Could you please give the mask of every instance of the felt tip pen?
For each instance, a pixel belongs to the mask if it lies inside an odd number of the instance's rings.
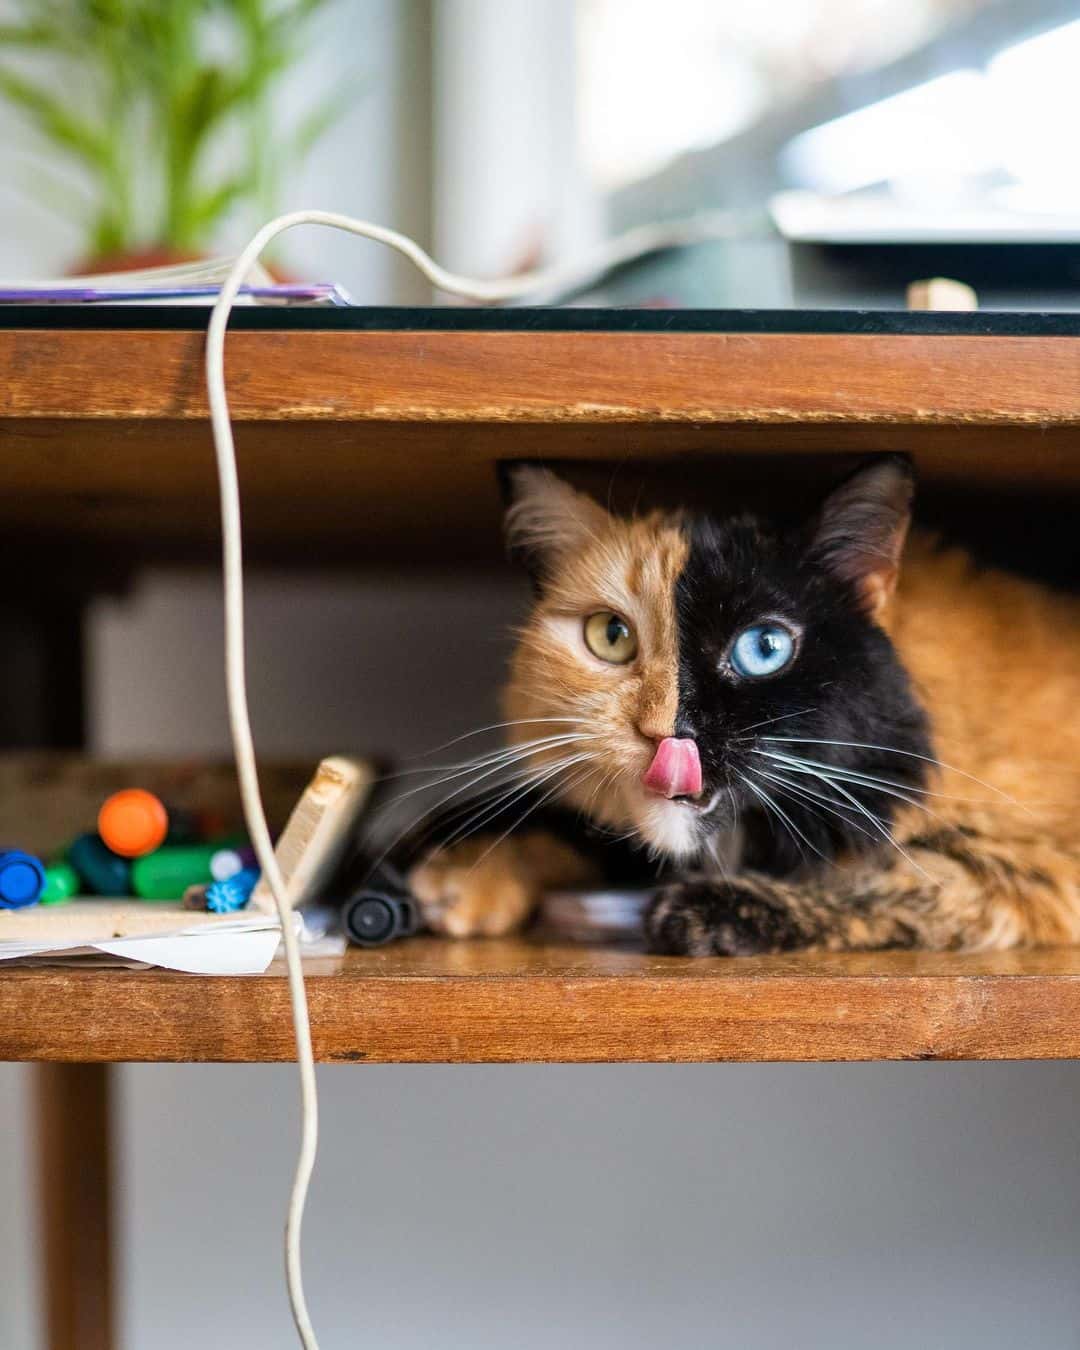
[[[259,869],[253,868],[241,870],[221,880],[216,880],[205,888],[205,907],[208,911],[220,914],[235,912],[244,908],[248,902],[260,875]]]
[[[132,885],[136,895],[144,899],[176,901],[181,900],[189,886],[210,883],[213,879],[211,871],[211,860],[218,851],[217,846],[204,844],[168,845],[135,860],[132,865]]]
[[[341,929],[351,943],[364,947],[379,946],[398,938],[414,935],[423,924],[419,907],[400,874],[391,865],[383,863],[370,874],[367,879],[344,903],[341,910]]]
[[[67,860],[79,875],[86,890],[94,894],[113,897],[126,896],[132,894],[132,866],[129,860],[116,854],[105,845],[97,834],[87,833],[78,837],[69,847]]]
[[[253,849],[248,846],[217,846],[210,860],[210,873],[215,882],[224,881],[242,871],[257,868],[257,860]]]
[[[80,878],[75,869],[67,861],[55,861],[45,865],[45,884],[40,899],[42,905],[61,904],[69,900],[80,891]]]
[[[40,860],[32,855],[16,849],[0,850],[0,909],[19,909],[31,906],[38,902],[45,885],[45,870]]]

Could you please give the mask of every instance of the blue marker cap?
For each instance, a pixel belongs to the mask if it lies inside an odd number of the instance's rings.
[[[237,911],[245,907],[260,877],[259,869],[244,869],[223,880],[215,881],[206,887],[205,898],[207,910],[219,914]]]
[[[45,885],[44,867],[37,858],[20,850],[0,850],[0,908],[17,909],[37,904]]]

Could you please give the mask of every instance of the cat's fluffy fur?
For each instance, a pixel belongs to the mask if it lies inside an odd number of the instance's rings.
[[[492,836],[429,853],[412,871],[412,885],[434,927],[458,934],[505,932],[524,923],[543,888],[600,880],[618,855],[623,876],[628,847],[644,881],[666,862],[666,880],[647,917],[647,939],[656,952],[730,955],[797,948],[862,949],[894,946],[969,949],[1076,941],[1080,925],[1080,601],[1001,573],[978,570],[965,555],[916,535],[906,542],[912,486],[907,462],[891,455],[870,463],[837,489],[805,529],[785,533],[755,519],[706,520],[685,512],[618,519],[547,471],[526,466],[513,472],[507,534],[537,581],[536,604],[520,635],[504,703],[513,741],[522,745],[552,728],[580,738],[538,748],[532,758],[549,797],[586,824],[549,834],[534,814],[492,848]],[[704,791],[694,800],[671,800],[645,790],[641,780],[660,739],[692,737],[699,747]],[[745,679],[731,665],[731,644],[739,631],[768,618],[782,620],[797,640],[792,664],[766,679]],[[624,666],[592,656],[583,638],[584,621],[598,610],[621,615],[637,638],[637,655]]]

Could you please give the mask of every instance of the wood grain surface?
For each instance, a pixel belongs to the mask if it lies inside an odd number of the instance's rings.
[[[792,1061],[898,1059],[1031,1059],[1080,1057],[1080,949],[961,956],[899,953],[708,960],[651,957],[634,951],[551,945],[520,938],[457,943],[422,937],[372,952],[351,951],[344,959],[308,962],[308,983],[316,1056],[326,1062],[403,1062]],[[201,978],[166,972],[0,969],[0,1058],[27,1060],[277,1061],[294,1056],[286,983],[278,968],[261,977]]]
[[[227,342],[227,376],[233,415],[239,420],[438,422],[803,423],[810,421],[1001,425],[1080,425],[1080,340],[1063,337],[674,333],[327,331],[293,332],[233,332]],[[1,330],[0,335],[0,417],[203,420],[206,416],[201,332]]]
[[[114,1274],[111,1127],[111,1072],[104,1064],[46,1064],[37,1067],[34,1130],[37,1158],[40,1251],[33,1264],[41,1270],[40,1289],[43,1314],[43,1343],[50,1350],[115,1350],[113,1295]]]
[[[497,540],[498,499],[491,467],[497,458],[623,461],[781,453],[798,456],[900,449],[914,452],[925,482],[986,488],[1080,491],[1080,340],[1070,338],[740,334],[316,331],[233,333],[228,340],[228,381],[251,538],[344,539],[354,554],[395,558],[419,548],[467,553],[480,535]],[[215,483],[204,393],[200,332],[0,331],[0,517],[9,531],[113,541],[142,552],[196,551],[216,538]]]

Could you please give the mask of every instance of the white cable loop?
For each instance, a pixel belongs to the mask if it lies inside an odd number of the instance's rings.
[[[304,1350],[319,1350],[303,1291],[300,1243],[303,1214],[317,1150],[318,1106],[310,1023],[297,933],[271,840],[260,793],[247,696],[245,667],[242,526],[234,442],[225,387],[224,348],[228,320],[243,281],[271,240],[297,225],[312,224],[338,229],[386,245],[408,258],[436,288],[469,300],[496,303],[549,291],[569,290],[614,267],[657,249],[737,235],[757,213],[705,212],[685,220],[639,227],[604,245],[581,263],[543,270],[500,281],[484,281],[459,276],[441,267],[415,242],[397,231],[332,212],[305,209],[280,216],[262,226],[237,258],[219,292],[209,319],[205,357],[207,390],[219,483],[222,530],[225,613],[225,670],[229,723],[245,819],[258,862],[271,890],[281,924],[301,1086],[301,1142],[288,1208],[285,1235],[286,1279],[292,1315]]]
[[[409,258],[438,288],[475,300],[494,300],[525,291],[502,283],[472,282],[443,270],[413,241],[395,231],[330,212],[299,211],[276,218],[260,229],[236,260],[215,301],[208,326],[206,350],[206,379],[219,482],[222,531],[225,610],[225,669],[229,723],[245,819],[258,862],[269,885],[281,923],[301,1085],[301,1142],[288,1208],[285,1237],[286,1281],[292,1313],[303,1350],[319,1350],[304,1294],[300,1248],[303,1214],[318,1143],[318,1103],[309,1015],[297,934],[272,844],[261,798],[248,706],[245,669],[242,525],[235,450],[225,385],[224,344],[228,320],[243,280],[269,243],[284,231],[301,224],[317,224],[344,230],[388,245]]]

